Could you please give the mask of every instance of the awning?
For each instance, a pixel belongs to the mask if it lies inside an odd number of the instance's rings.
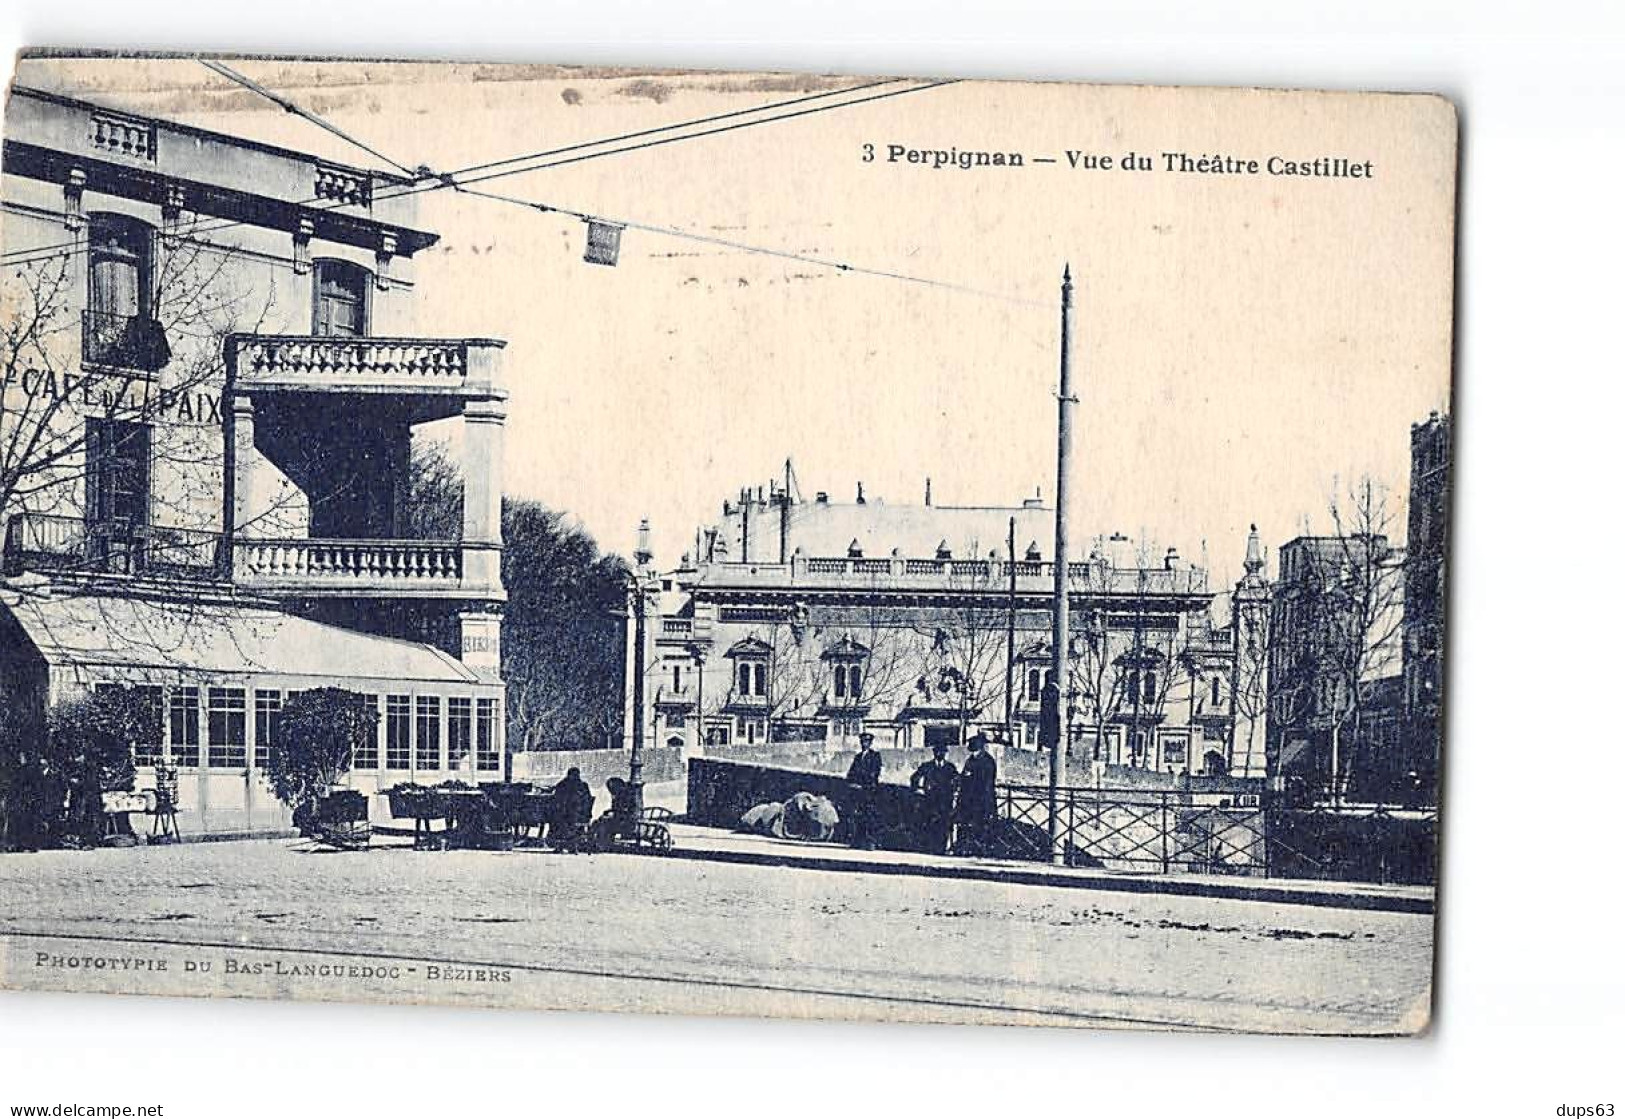
[[[130,597],[42,590],[4,593],[0,605],[51,669],[99,670],[118,678],[148,677],[157,683],[184,675],[231,676],[272,675],[326,682],[400,686],[404,683],[473,685],[480,677],[452,656],[428,645],[372,635],[328,625],[265,607],[235,603],[191,603],[168,599]]]

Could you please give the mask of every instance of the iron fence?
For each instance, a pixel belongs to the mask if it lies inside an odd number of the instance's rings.
[[[1069,787],[1058,790],[1055,804],[1058,849],[1067,865],[1161,874],[1188,873],[1331,879],[1385,883],[1429,884],[1434,882],[1437,811],[1388,805],[1289,805],[1275,793],[1181,788],[1141,790]],[[1002,785],[998,794],[1003,825],[993,839],[997,856],[1047,861],[1050,857],[1050,799],[1047,785]]]

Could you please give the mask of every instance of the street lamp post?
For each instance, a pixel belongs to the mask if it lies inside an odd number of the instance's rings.
[[[643,804],[643,742],[646,731],[645,700],[646,648],[646,602],[642,578],[635,572],[629,580],[629,593],[632,599],[631,610],[634,630],[633,641],[632,721],[629,757],[629,782],[634,813],[641,815]]]
[[[639,525],[637,550],[634,554],[636,565],[629,578],[629,590],[632,597],[633,637],[633,692],[632,735],[629,758],[629,782],[633,819],[641,818],[643,806],[643,750],[646,731],[645,697],[646,679],[647,611],[649,572],[653,557],[650,545],[650,525],[645,518]]]
[[[1070,486],[1072,409],[1076,402],[1071,386],[1071,362],[1073,286],[1069,266],[1064,270],[1061,294],[1060,358],[1057,436],[1057,467],[1054,566],[1054,599],[1052,611],[1052,682],[1057,689],[1065,688],[1068,680],[1069,606],[1069,586],[1068,503]],[[1064,732],[1056,734],[1050,744],[1048,798],[1048,825],[1051,860],[1057,863],[1064,862],[1065,856],[1059,810],[1060,790],[1065,783],[1066,746]]]

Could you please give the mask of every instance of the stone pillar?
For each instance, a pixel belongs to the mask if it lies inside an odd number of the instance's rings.
[[[229,403],[229,413],[231,458],[228,466],[232,473],[230,522],[235,536],[239,534],[251,537],[262,534],[252,522],[259,513],[256,472],[258,457],[255,447],[255,424],[253,399],[246,396],[232,396]]]
[[[501,572],[501,513],[503,486],[503,436],[506,408],[502,398],[468,401],[463,412],[462,468],[463,478],[463,583],[465,587],[480,588],[499,597],[503,591]]]
[[[458,612],[460,632],[460,658],[463,664],[475,672],[483,681],[501,682],[501,615],[499,609],[486,603]]]

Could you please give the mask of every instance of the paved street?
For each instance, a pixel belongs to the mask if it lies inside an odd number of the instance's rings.
[[[1372,1033],[1414,1028],[1424,1020],[1432,941],[1432,917],[1267,903],[669,860],[647,856],[413,851],[396,846],[357,853],[317,852],[300,841],[251,841],[87,852],[64,851],[0,856],[0,929],[12,935],[6,967],[17,986],[61,986],[38,950],[175,952],[177,945],[209,947],[217,964],[207,980],[218,993],[341,997],[333,984],[314,989],[287,975],[299,960],[331,960],[336,953],[502,969],[509,979],[417,987],[407,996],[449,1002],[712,1013],[763,1013],[869,1018]],[[261,986],[221,971],[267,963]],[[387,992],[349,991],[349,997],[390,997]],[[119,983],[97,972],[80,983]]]

